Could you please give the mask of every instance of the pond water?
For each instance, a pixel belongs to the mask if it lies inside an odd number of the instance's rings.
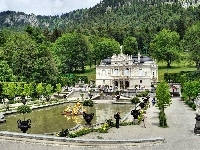
[[[53,106],[46,108],[35,110],[29,114],[22,115],[24,114],[5,115],[6,119],[7,122],[5,123],[0,124],[0,131],[21,132],[22,132],[17,126],[17,120],[23,120],[25,116],[25,120],[30,119],[31,119],[31,127],[27,132],[27,133],[40,134],[48,133],[57,132],[61,131],[62,127],[64,129],[69,129],[74,127],[78,124],[80,124],[85,125],[86,123],[82,115],[76,116],[67,116],[61,115],[61,111],[65,110],[66,106],[74,106],[74,103],[68,103],[66,104],[57,106]],[[123,104],[95,104],[94,107],[90,108],[88,112],[95,113],[94,118],[91,123],[93,124],[103,122],[107,119],[113,119],[114,113],[118,112],[118,110],[121,114],[121,118],[125,117],[125,116],[133,107],[133,105],[129,104],[121,105]]]

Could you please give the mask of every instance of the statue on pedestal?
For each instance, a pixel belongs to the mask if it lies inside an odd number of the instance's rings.
[[[196,134],[200,134],[200,93],[195,100],[196,108],[196,118],[195,116],[196,122],[194,130],[195,135]]]

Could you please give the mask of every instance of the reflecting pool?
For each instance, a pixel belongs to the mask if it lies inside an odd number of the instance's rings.
[[[46,108],[34,110],[29,114],[24,114],[26,115],[20,114],[6,115],[6,121],[8,122],[0,124],[0,131],[21,132],[21,131],[17,126],[17,120],[21,119],[22,121],[25,115],[25,120],[30,119],[31,119],[32,123],[31,122],[31,127],[27,132],[27,133],[40,134],[56,132],[59,132],[62,128],[65,129],[69,129],[74,127],[78,124],[80,124],[85,125],[86,123],[82,115],[74,116],[69,116],[61,115],[61,112],[68,106],[72,106],[75,104],[73,103],[68,103],[66,104],[57,106],[53,106]],[[133,105],[129,104],[123,104],[125,105],[119,104],[96,104],[91,109],[90,107],[88,111],[95,114],[94,118],[91,123],[93,124],[103,122],[107,119],[113,119],[114,114],[118,111],[121,113],[121,118],[125,117],[125,116],[133,107]]]

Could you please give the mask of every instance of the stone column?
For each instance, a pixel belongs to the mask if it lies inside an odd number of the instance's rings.
[[[196,108],[196,118],[195,116],[196,122],[194,130],[195,135],[196,134],[200,134],[200,92],[199,94],[195,100]]]
[[[118,76],[118,91],[120,91],[120,80]]]

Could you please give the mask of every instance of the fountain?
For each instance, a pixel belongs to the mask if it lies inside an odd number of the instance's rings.
[[[79,101],[78,99],[76,103],[72,108],[71,106],[67,106],[63,112],[60,114],[70,116],[83,115],[83,113],[87,111],[87,110],[83,108],[83,107]]]

